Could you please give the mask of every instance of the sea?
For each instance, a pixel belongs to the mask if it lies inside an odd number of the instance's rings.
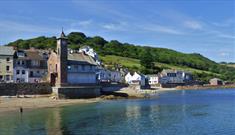
[[[134,99],[112,100],[102,101],[97,103],[72,105],[63,107],[53,108],[36,109],[25,111],[21,114],[18,112],[0,115],[0,135],[235,135],[235,89],[218,89],[216,90],[183,90],[160,92],[147,99]]]

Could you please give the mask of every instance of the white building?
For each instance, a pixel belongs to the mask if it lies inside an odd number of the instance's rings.
[[[88,55],[92,57],[98,65],[101,65],[101,63],[98,57],[98,55],[94,50],[94,49],[88,46],[83,46],[85,47],[81,47],[79,50],[79,52],[83,52]]]
[[[147,75],[148,79],[150,85],[154,85],[159,84],[159,76],[156,74],[149,74],[151,75]]]
[[[14,72],[13,74],[14,82],[23,83],[23,82],[30,83],[34,83],[41,82],[43,79],[43,77],[46,77],[47,73],[47,60],[43,55],[43,54],[38,51],[34,49],[32,49],[30,50],[21,51],[19,49],[16,53],[16,57],[14,60]]]
[[[160,79],[160,83],[163,84],[181,84],[185,83],[190,82],[193,80],[192,74],[188,72],[175,70],[164,70],[161,72]]]
[[[145,81],[146,77],[144,75],[140,74],[139,74],[136,72],[134,72],[133,76],[130,72],[126,74],[128,75],[125,76],[125,79],[126,83],[131,84],[136,84],[145,85]]]

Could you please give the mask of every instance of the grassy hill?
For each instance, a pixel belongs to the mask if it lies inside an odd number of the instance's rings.
[[[170,49],[153,47],[144,46],[140,46],[127,43],[121,43],[116,40],[107,41],[103,38],[98,36],[92,37],[87,37],[84,33],[78,32],[70,32],[68,36],[69,47],[73,49],[78,49],[82,46],[86,45],[90,46],[95,49],[95,50],[99,55],[106,65],[110,67],[114,66],[115,64],[119,64],[132,70],[141,70],[140,60],[145,52],[148,51],[148,53],[152,55],[155,65],[156,69],[151,72],[156,73],[164,68],[181,69],[191,71],[194,73],[195,77],[203,81],[207,81],[213,77],[218,77],[230,81],[235,81],[235,68],[224,65],[219,64],[197,53],[189,54],[178,52]],[[17,47],[21,49],[27,49],[33,47],[40,49],[55,49],[56,45],[56,37],[46,37],[43,36],[39,37],[26,40],[19,39],[6,45],[13,46]]]
[[[108,68],[113,69],[114,67],[114,65],[122,65],[122,66],[127,68],[133,71],[137,71],[136,70],[140,71],[142,67],[141,68],[140,60],[131,58],[118,56],[112,55],[107,55],[105,56],[101,56],[100,58],[102,61]],[[211,78],[216,77],[220,78],[224,77],[221,74],[215,73],[208,71],[197,69],[191,68],[186,66],[174,65],[164,63],[156,62],[155,61],[154,65],[160,69],[171,69],[182,70],[192,72],[195,78],[203,81],[206,82]]]

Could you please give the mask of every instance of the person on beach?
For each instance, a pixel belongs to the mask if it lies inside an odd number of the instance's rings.
[[[22,115],[23,111],[23,108],[21,106],[20,108],[20,112]]]

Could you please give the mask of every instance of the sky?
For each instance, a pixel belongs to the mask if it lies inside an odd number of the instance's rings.
[[[73,31],[83,32],[88,36],[101,36],[108,40],[118,40],[123,43],[125,42],[138,45],[149,46],[173,49],[185,53],[199,53],[217,62],[225,61],[228,62],[235,62],[235,0],[36,0],[0,0],[0,46],[19,39],[27,39],[40,36],[57,36],[60,34],[62,27],[67,34]]]

